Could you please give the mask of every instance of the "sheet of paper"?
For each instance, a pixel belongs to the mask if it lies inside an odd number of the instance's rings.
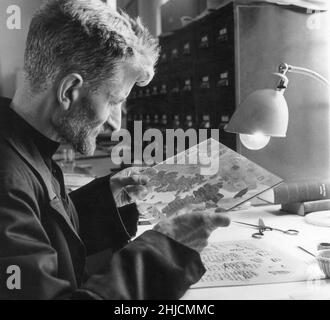
[[[283,180],[217,141],[213,139],[209,139],[153,167],[159,172],[148,174],[148,168],[144,173],[150,177],[150,185],[153,191],[142,201],[137,203],[143,212],[150,210],[155,213],[153,206],[156,206],[158,211],[167,216],[171,215],[187,205],[193,205],[196,210],[223,212],[230,210],[282,182]]]
[[[296,300],[330,300],[330,296],[329,287],[327,286],[321,287],[323,286],[315,286],[315,283],[313,287],[312,284],[306,291],[302,292],[294,292],[289,295],[291,299]]]
[[[64,179],[66,187],[72,190],[74,190],[79,188],[87,184],[95,179],[95,177],[82,174],[69,173],[65,173],[64,175]]]
[[[199,282],[192,287],[203,287],[230,286],[252,285],[263,284],[299,281],[320,278],[321,273],[316,273],[314,268],[303,261],[286,254],[260,240],[248,240],[244,241],[235,241],[216,243],[212,243],[202,251],[201,257],[207,271]]]

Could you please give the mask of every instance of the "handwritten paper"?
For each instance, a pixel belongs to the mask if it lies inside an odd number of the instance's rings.
[[[311,274],[309,274],[308,265],[304,262],[274,248],[259,240],[249,240],[245,241],[236,241],[216,243],[212,243],[202,251],[201,257],[207,271],[199,282],[193,286],[194,288],[203,287],[228,286],[236,286],[286,282],[307,280],[311,278]]]

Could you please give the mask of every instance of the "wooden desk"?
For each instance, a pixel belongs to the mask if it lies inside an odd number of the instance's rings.
[[[267,231],[262,239],[255,239],[255,241],[264,241],[302,260],[313,264],[316,259],[296,247],[299,245],[311,252],[316,253],[317,244],[321,242],[330,242],[330,228],[313,226],[305,222],[304,217],[285,214],[279,211],[279,206],[268,206],[266,207],[259,207],[246,210],[229,212],[228,215],[232,221],[236,220],[254,224],[258,223],[258,217],[263,218],[265,224],[282,229],[295,229],[299,230],[299,235],[293,236],[274,231]],[[308,281],[284,283],[260,285],[227,287],[189,289],[182,299],[201,300],[241,300],[256,299],[260,300],[269,299],[273,300],[282,299],[330,299],[330,280],[312,280]],[[209,240],[211,242],[243,240],[252,239],[251,234],[256,231],[252,228],[242,226],[232,223],[228,228],[219,228],[213,232]],[[139,229],[139,234],[152,227],[141,226]]]

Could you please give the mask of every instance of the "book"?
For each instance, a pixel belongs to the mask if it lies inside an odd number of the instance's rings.
[[[95,177],[90,175],[73,173],[64,173],[64,181],[66,186],[69,190],[73,191],[89,183],[95,179]]]
[[[297,202],[285,204],[282,204],[281,209],[283,211],[290,213],[297,214],[303,216],[304,216],[309,213],[313,212],[326,210],[330,210],[330,199],[325,199],[323,200],[308,201],[302,202]]]
[[[273,191],[274,193],[274,204],[285,204],[290,203],[312,201],[319,200],[330,199],[330,180],[324,180],[322,181],[305,181],[289,182],[285,182],[280,185],[275,187]]]
[[[150,210],[150,217],[161,216],[170,216],[189,206],[193,206],[192,211],[217,212],[224,212],[238,208],[242,204],[258,195],[282,182],[283,180],[260,166],[215,140],[211,138],[200,143],[153,167],[149,176],[147,168],[143,174],[150,177],[149,185],[152,189],[145,199],[137,202],[138,207],[147,217]]]

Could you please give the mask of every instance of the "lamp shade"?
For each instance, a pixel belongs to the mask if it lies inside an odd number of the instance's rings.
[[[258,90],[249,95],[236,111],[225,128],[225,131],[235,133],[251,135],[258,133],[268,136],[279,137],[285,137],[286,135],[288,124],[288,107],[285,99],[283,95],[283,91],[270,89],[264,89],[262,90]]]

